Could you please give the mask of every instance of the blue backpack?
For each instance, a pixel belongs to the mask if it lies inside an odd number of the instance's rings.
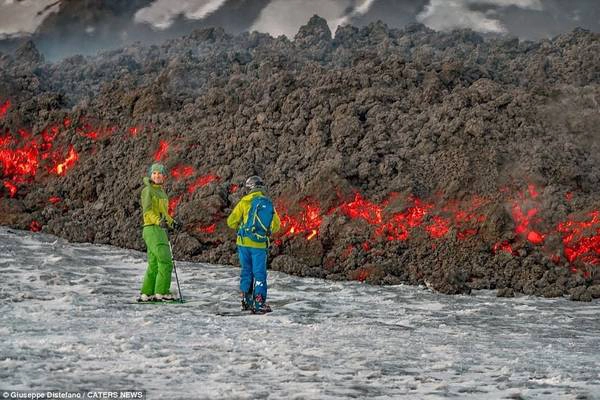
[[[270,228],[275,212],[272,202],[269,198],[262,196],[257,196],[252,199],[248,217],[246,223],[242,223],[239,229],[238,234],[243,238],[248,238],[256,242],[263,243],[268,242],[271,232]]]

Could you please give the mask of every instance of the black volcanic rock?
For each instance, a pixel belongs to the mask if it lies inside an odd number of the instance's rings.
[[[307,24],[300,27],[299,32],[295,35],[294,40],[298,46],[303,47],[313,47],[311,46],[321,47],[323,43],[330,42],[332,39],[332,35],[327,22],[324,18],[314,15],[308,22]]]
[[[38,64],[44,61],[44,57],[40,53],[33,42],[32,40],[27,40],[18,47],[15,51],[14,57],[17,63],[21,64]]]
[[[75,56],[58,63],[43,64],[32,46],[1,60],[0,102],[12,100],[7,113],[0,121],[0,132],[12,132],[17,142],[11,148],[24,144],[28,136],[16,134],[21,127],[38,136],[48,125],[63,124],[51,148],[64,155],[70,144],[81,156],[66,176],[57,176],[41,166],[35,180],[20,182],[16,197],[9,198],[8,187],[0,187],[0,223],[27,229],[35,218],[46,231],[68,238],[141,249],[139,198],[142,177],[161,142],[170,144],[164,160],[168,167],[192,166],[196,175],[169,184],[168,193],[181,198],[176,211],[187,227],[175,252],[179,258],[220,263],[236,263],[234,236],[223,221],[241,193],[230,190],[251,174],[260,174],[269,184],[269,192],[293,216],[308,202],[318,204],[323,214],[318,232],[284,238],[271,250],[272,268],[296,274],[334,279],[354,279],[376,284],[424,284],[443,293],[467,293],[475,289],[498,289],[501,297],[521,293],[586,300],[597,297],[600,273],[591,265],[570,265],[562,250],[562,239],[554,230],[560,221],[585,218],[600,207],[600,156],[598,100],[600,96],[600,34],[580,30],[536,43],[484,38],[470,31],[435,32],[418,24],[398,31],[376,23],[363,28],[341,27],[333,40],[326,21],[314,16],[292,41],[254,32],[233,36],[218,28],[200,30],[157,46],[134,45],[92,57]],[[389,240],[365,221],[334,210],[340,203],[353,201],[357,192],[370,201],[383,205],[381,219],[409,210],[415,195],[436,210],[423,217],[423,227],[450,213],[443,205],[468,201],[473,195],[484,200],[478,210],[483,216],[473,236],[460,239],[461,229],[452,225],[442,239],[435,239],[423,228],[413,230],[407,240]],[[530,184],[540,192],[537,200],[527,199],[526,206],[539,209],[532,224],[551,234],[537,247],[517,235],[511,199],[524,198]],[[197,176],[214,174],[220,178],[194,191],[187,190]],[[494,245],[507,241],[515,248],[493,252]],[[55,195],[62,200],[55,204],[47,200]]]

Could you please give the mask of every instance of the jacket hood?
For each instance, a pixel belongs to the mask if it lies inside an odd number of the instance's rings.
[[[253,191],[246,195],[241,199],[246,200],[250,200],[258,196],[265,196],[264,192],[261,190],[253,190]]]

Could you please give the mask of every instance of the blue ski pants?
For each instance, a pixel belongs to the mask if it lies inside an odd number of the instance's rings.
[[[250,293],[252,289],[254,299],[261,299],[262,302],[266,301],[267,295],[267,249],[260,249],[241,246],[238,246],[238,253],[241,265],[240,284],[240,290],[244,293]],[[253,281],[255,286],[252,288]]]

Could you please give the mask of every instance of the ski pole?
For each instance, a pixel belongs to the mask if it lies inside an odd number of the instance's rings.
[[[175,273],[176,280],[179,296],[179,302],[182,303],[184,302],[181,291],[177,272],[174,258],[172,248],[171,242],[169,239],[169,244],[171,255],[172,257],[173,269]]]

